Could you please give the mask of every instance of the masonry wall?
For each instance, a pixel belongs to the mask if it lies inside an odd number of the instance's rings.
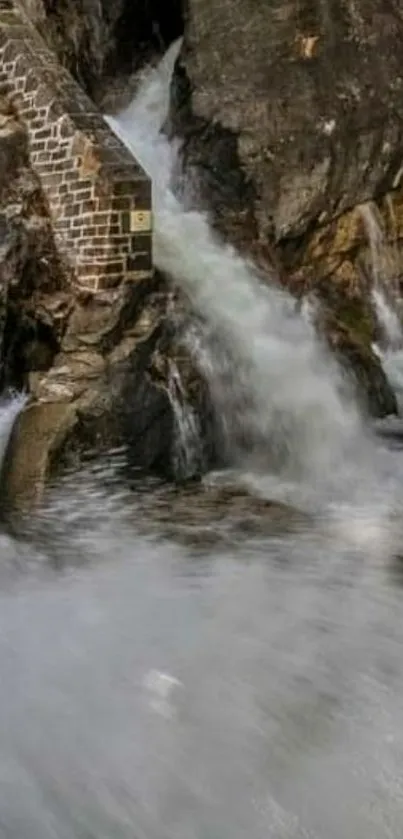
[[[124,280],[137,280],[149,276],[152,270],[151,217],[151,181],[125,147],[113,133],[95,106],[47,47],[42,39],[14,6],[12,0],[0,0],[0,92],[10,95],[27,128],[30,142],[31,163],[39,176],[48,201],[58,250],[72,268],[74,278],[81,286],[95,290],[114,287]]]

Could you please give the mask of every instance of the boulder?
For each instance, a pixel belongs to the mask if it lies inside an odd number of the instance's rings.
[[[396,408],[395,400],[371,345],[377,329],[370,297],[371,278],[363,269],[368,260],[368,238],[359,209],[364,202],[377,201],[384,231],[391,231],[390,202],[401,207],[401,152],[403,137],[403,72],[401,60],[403,13],[397,0],[359,0],[353,4],[347,0],[223,0],[188,0],[184,38],[172,85],[169,131],[181,137],[183,165],[192,184],[186,198],[209,209],[214,224],[226,239],[253,256],[264,272],[275,267],[280,281],[298,295],[309,292],[319,298],[325,310],[326,335],[352,369],[371,411],[378,415]],[[395,259],[394,274],[380,278],[395,285],[403,262]],[[395,212],[395,245],[400,239],[400,209]],[[384,246],[392,250],[390,236]],[[353,221],[350,210],[358,209]]]
[[[167,478],[187,478],[203,469],[211,456],[212,437],[207,426],[206,391],[191,362],[180,346],[180,337],[175,333],[172,309],[172,294],[164,278],[156,278],[154,288],[145,287],[140,298],[136,290],[137,303],[133,307],[133,289],[129,283],[117,291],[107,291],[79,299],[59,293],[36,299],[36,308],[31,310],[31,317],[45,320],[55,343],[60,333],[60,316],[63,322],[58,350],[46,370],[33,369],[32,359],[27,362],[32,366],[23,376],[31,397],[14,426],[3,467],[2,480],[6,503],[21,508],[41,501],[47,484],[63,472],[79,467],[90,458],[104,454],[114,462],[114,453],[120,449],[125,475],[155,473]],[[182,408],[192,410],[201,418],[200,432],[205,444],[189,462],[176,463],[176,444],[179,432],[176,420],[177,399],[182,401]],[[184,389],[179,395],[171,389],[170,372],[173,366],[177,370]]]

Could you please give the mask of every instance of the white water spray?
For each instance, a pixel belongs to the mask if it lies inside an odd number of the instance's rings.
[[[199,212],[186,210],[170,188],[177,150],[160,131],[168,111],[170,79],[179,48],[177,43],[171,47],[160,65],[145,77],[134,100],[127,109],[115,117],[107,117],[110,125],[132,151],[153,180],[154,230],[154,259],[157,266],[173,277],[189,297],[195,310],[207,324],[204,336],[210,357],[206,368],[218,411],[224,426],[230,429],[233,454],[239,453],[238,441],[242,437],[244,455],[258,452],[258,460],[277,452],[278,462],[298,471],[301,466],[323,470],[342,459],[347,447],[360,431],[360,422],[354,404],[347,405],[340,394],[343,386],[341,374],[318,343],[306,321],[295,313],[295,301],[279,289],[262,285],[252,266],[248,264],[231,248],[215,238],[206,216]]]

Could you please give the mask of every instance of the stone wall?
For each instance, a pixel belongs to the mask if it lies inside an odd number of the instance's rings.
[[[49,206],[57,246],[60,254],[70,268],[74,281],[85,288],[95,290],[115,287],[123,280],[138,280],[150,276],[152,269],[151,221],[151,184],[148,177],[108,126],[96,107],[48,48],[40,36],[10,0],[0,0],[0,92],[10,96],[28,131],[32,164],[40,178]]]

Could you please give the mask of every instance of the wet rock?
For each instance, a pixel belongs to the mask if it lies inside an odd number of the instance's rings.
[[[174,451],[177,430],[174,409],[170,393],[167,367],[170,358],[180,360],[172,322],[172,294],[161,276],[152,289],[145,287],[141,298],[130,283],[117,290],[97,294],[84,301],[72,298],[73,305],[64,308],[65,318],[59,349],[47,371],[31,370],[26,378],[31,398],[15,426],[8,449],[2,480],[7,493],[7,501],[22,506],[41,499],[47,482],[65,470],[78,467],[91,456],[98,456],[123,447],[125,452],[125,469],[157,473],[169,478],[175,474]],[[183,373],[187,396],[201,417],[206,415],[200,400],[205,399],[205,391],[189,359]],[[55,317],[53,336],[61,329],[56,319],[61,310],[50,297],[41,301],[48,321]],[[208,429],[201,423],[200,432],[204,440],[209,440]],[[205,445],[199,453],[204,465],[209,453]],[[197,472],[202,466],[199,461],[193,466]],[[164,369],[158,361],[160,355],[165,361]],[[138,301],[133,309],[134,295]]]
[[[177,487],[164,485],[141,484],[134,488],[134,507],[137,521],[144,521],[144,531],[149,534],[157,528],[159,533],[199,552],[220,547],[225,548],[254,536],[258,538],[272,536],[276,533],[302,532],[312,524],[310,516],[294,507],[273,499],[259,498],[240,483],[232,482],[227,478],[224,483],[208,483],[201,480],[188,482]]]

